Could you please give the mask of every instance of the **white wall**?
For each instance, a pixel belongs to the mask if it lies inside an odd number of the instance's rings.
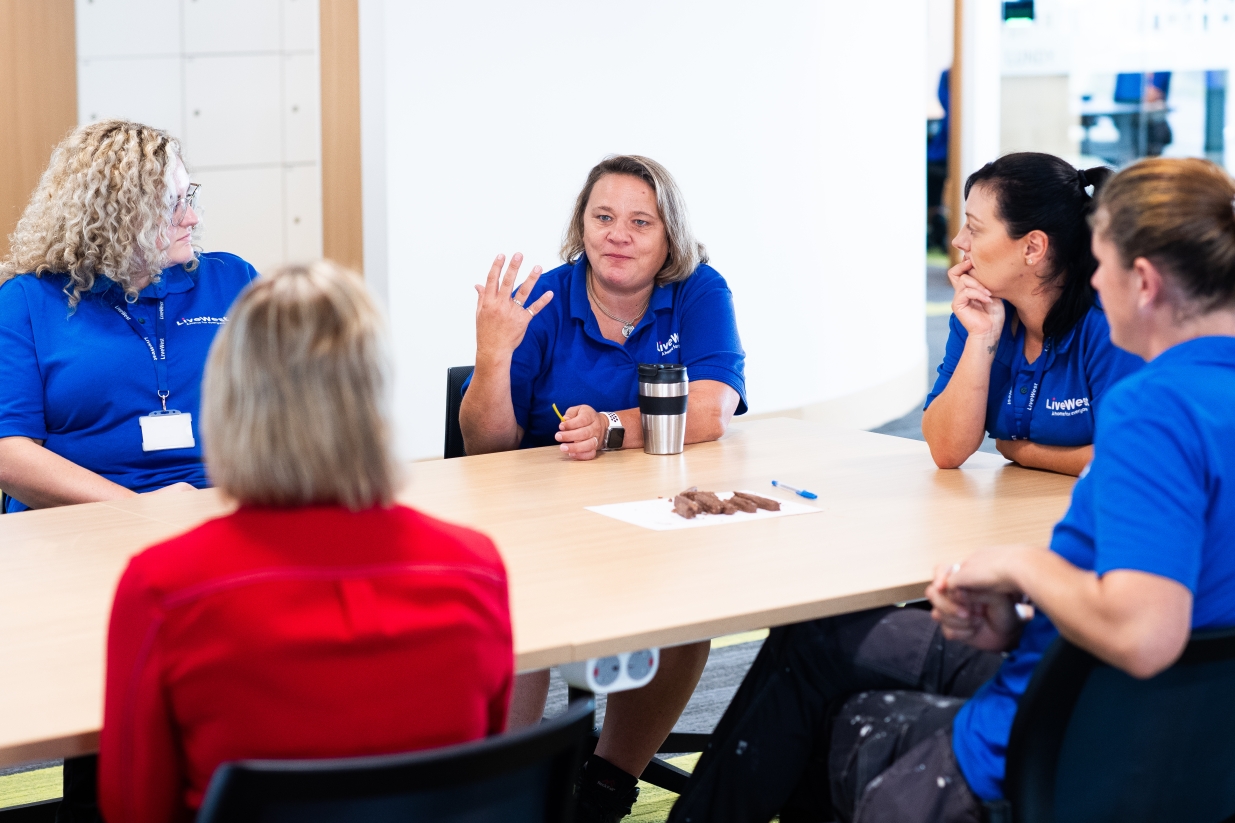
[[[202,184],[200,242],[205,249],[236,252],[262,270],[286,261],[318,258],[322,254],[320,144],[319,8],[317,0],[76,0],[79,123],[112,117],[125,117],[167,130],[182,141],[193,181]]]
[[[856,425],[877,425],[908,411],[924,393],[924,148],[921,74],[926,70],[926,6],[914,0],[881,4],[798,1],[781,3],[683,2],[616,9],[612,5],[561,1],[422,3],[361,0],[362,102],[367,277],[385,289],[396,347],[402,450],[409,458],[441,454],[445,368],[474,361],[474,283],[481,282],[495,253],[523,251],[531,263],[555,267],[563,226],[588,169],[608,153],[642,153],[661,161],[675,174],[691,209],[696,231],[733,290],[744,344],[751,412],[786,410]]]
[[[1001,52],[1002,0],[970,0],[964,6],[963,63],[962,92],[963,98],[961,176],[962,180],[1000,155],[1001,99]]]
[[[925,82],[926,106],[928,119],[937,119],[943,116],[943,111],[937,96],[940,73],[951,66],[953,61],[954,31],[954,0],[927,0],[927,64],[924,78]]]

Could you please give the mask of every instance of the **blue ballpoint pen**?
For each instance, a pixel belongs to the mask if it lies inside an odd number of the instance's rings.
[[[807,499],[817,499],[818,495],[812,492],[794,487],[772,479],[772,485],[781,488],[791,491]]]

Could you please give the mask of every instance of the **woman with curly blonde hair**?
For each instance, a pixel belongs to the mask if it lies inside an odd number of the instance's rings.
[[[161,490],[207,486],[196,423],[206,354],[235,297],[258,273],[245,261],[226,253],[197,253],[192,245],[197,185],[190,182],[177,140],[160,130],[132,122],[109,120],[77,128],[57,148],[13,234],[9,258],[0,264],[0,347],[5,359],[5,379],[0,382],[0,482],[7,512],[116,498]]]

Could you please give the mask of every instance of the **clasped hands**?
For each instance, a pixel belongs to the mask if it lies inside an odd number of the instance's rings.
[[[932,616],[940,625],[945,637],[987,651],[1008,651],[1018,642],[1024,622],[1016,608],[1022,594],[1008,574],[1008,560],[1017,547],[999,547],[980,551],[960,563],[941,565],[936,569],[933,580],[926,590],[926,595],[932,606]]]

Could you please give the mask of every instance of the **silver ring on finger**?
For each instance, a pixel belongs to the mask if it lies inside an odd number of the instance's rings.
[[[525,311],[527,311],[533,318],[536,314],[531,308],[527,307],[523,307]]]
[[[511,299],[513,303],[514,303],[521,308],[525,308],[523,302],[513,297]]]

